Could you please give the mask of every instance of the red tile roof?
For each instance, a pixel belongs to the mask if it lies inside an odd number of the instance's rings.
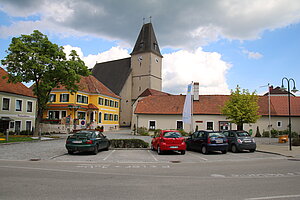
[[[114,93],[102,83],[93,76],[91,75],[90,75],[86,77],[82,76],[80,82],[78,83],[79,85],[79,91],[96,94],[101,94],[112,97],[121,99],[121,98]],[[67,89],[63,86],[58,87],[60,88],[54,88],[53,91],[58,90],[63,90]]]
[[[144,98],[139,101],[135,110],[135,114],[174,114],[181,115],[183,108],[185,99],[185,95],[172,95],[168,96],[164,95],[162,96],[149,96]],[[221,115],[221,108],[224,104],[229,98],[229,95],[200,95],[199,101],[193,101],[193,114],[212,114]],[[271,115],[276,116],[288,116],[288,101],[287,96],[271,96]],[[259,102],[258,100],[259,107],[259,111],[260,115],[268,115],[268,96],[259,96]],[[296,116],[300,116],[300,97],[291,97],[291,115]]]
[[[4,69],[0,67],[0,92],[5,92],[20,95],[31,97],[35,97],[32,90],[27,87],[22,83],[21,82],[17,83],[7,83],[8,78],[3,79],[2,77],[8,74]]]
[[[144,97],[152,95],[171,95],[171,94],[160,91],[153,89],[147,88],[143,93],[138,96],[140,97]]]

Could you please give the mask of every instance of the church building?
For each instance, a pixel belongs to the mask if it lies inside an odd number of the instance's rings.
[[[121,97],[120,114],[120,126],[130,126],[132,118],[132,107],[134,103],[143,92],[147,89],[153,89],[158,91],[162,91],[162,60],[163,56],[161,54],[157,39],[151,22],[143,25],[140,32],[132,52],[131,53],[131,57],[122,59],[105,62],[96,64],[92,70],[93,75],[113,92],[117,95]]]

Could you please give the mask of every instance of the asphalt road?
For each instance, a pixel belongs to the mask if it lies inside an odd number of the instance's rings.
[[[151,163],[116,163],[70,162],[46,161],[0,161],[0,174],[1,178],[0,195],[0,199],[107,199],[119,200],[120,199],[173,199],[231,199],[246,199],[250,200],[273,199],[300,199],[300,194],[299,190],[300,182],[300,161],[284,159],[267,159],[262,162],[261,160],[242,161],[236,162],[229,161],[197,163],[167,163],[163,162]]]

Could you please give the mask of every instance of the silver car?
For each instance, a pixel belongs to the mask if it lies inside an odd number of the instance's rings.
[[[223,131],[223,134],[227,137],[228,141],[229,149],[230,150],[234,153],[239,152],[245,150],[249,150],[250,152],[254,152],[256,149],[256,143],[254,139],[254,138],[251,137],[248,132],[244,131],[228,130],[230,131]]]

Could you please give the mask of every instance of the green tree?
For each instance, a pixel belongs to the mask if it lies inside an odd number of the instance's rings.
[[[230,119],[232,123],[238,124],[237,125],[237,129],[239,130],[243,130],[243,124],[246,123],[255,123],[260,117],[259,113],[258,112],[259,107],[258,104],[258,97],[254,92],[250,94],[248,90],[243,89],[243,90],[238,86],[237,86],[235,91],[231,90],[231,94],[229,99],[222,108],[221,111],[223,115],[227,116],[227,119]]]
[[[37,30],[35,30],[31,35],[22,35],[19,37],[12,38],[11,44],[6,52],[8,55],[0,62],[6,67],[8,74],[8,81],[13,83],[22,82],[28,83],[33,81],[33,91],[37,98],[37,111],[34,135],[38,137],[39,123],[41,122],[43,111],[47,108],[47,104],[51,90],[62,85],[72,93],[78,91],[78,86],[77,84],[80,80],[80,76],[86,76],[90,74],[88,69],[74,50],[70,52],[69,59],[67,59],[62,47],[52,43],[48,40],[48,37]]]

